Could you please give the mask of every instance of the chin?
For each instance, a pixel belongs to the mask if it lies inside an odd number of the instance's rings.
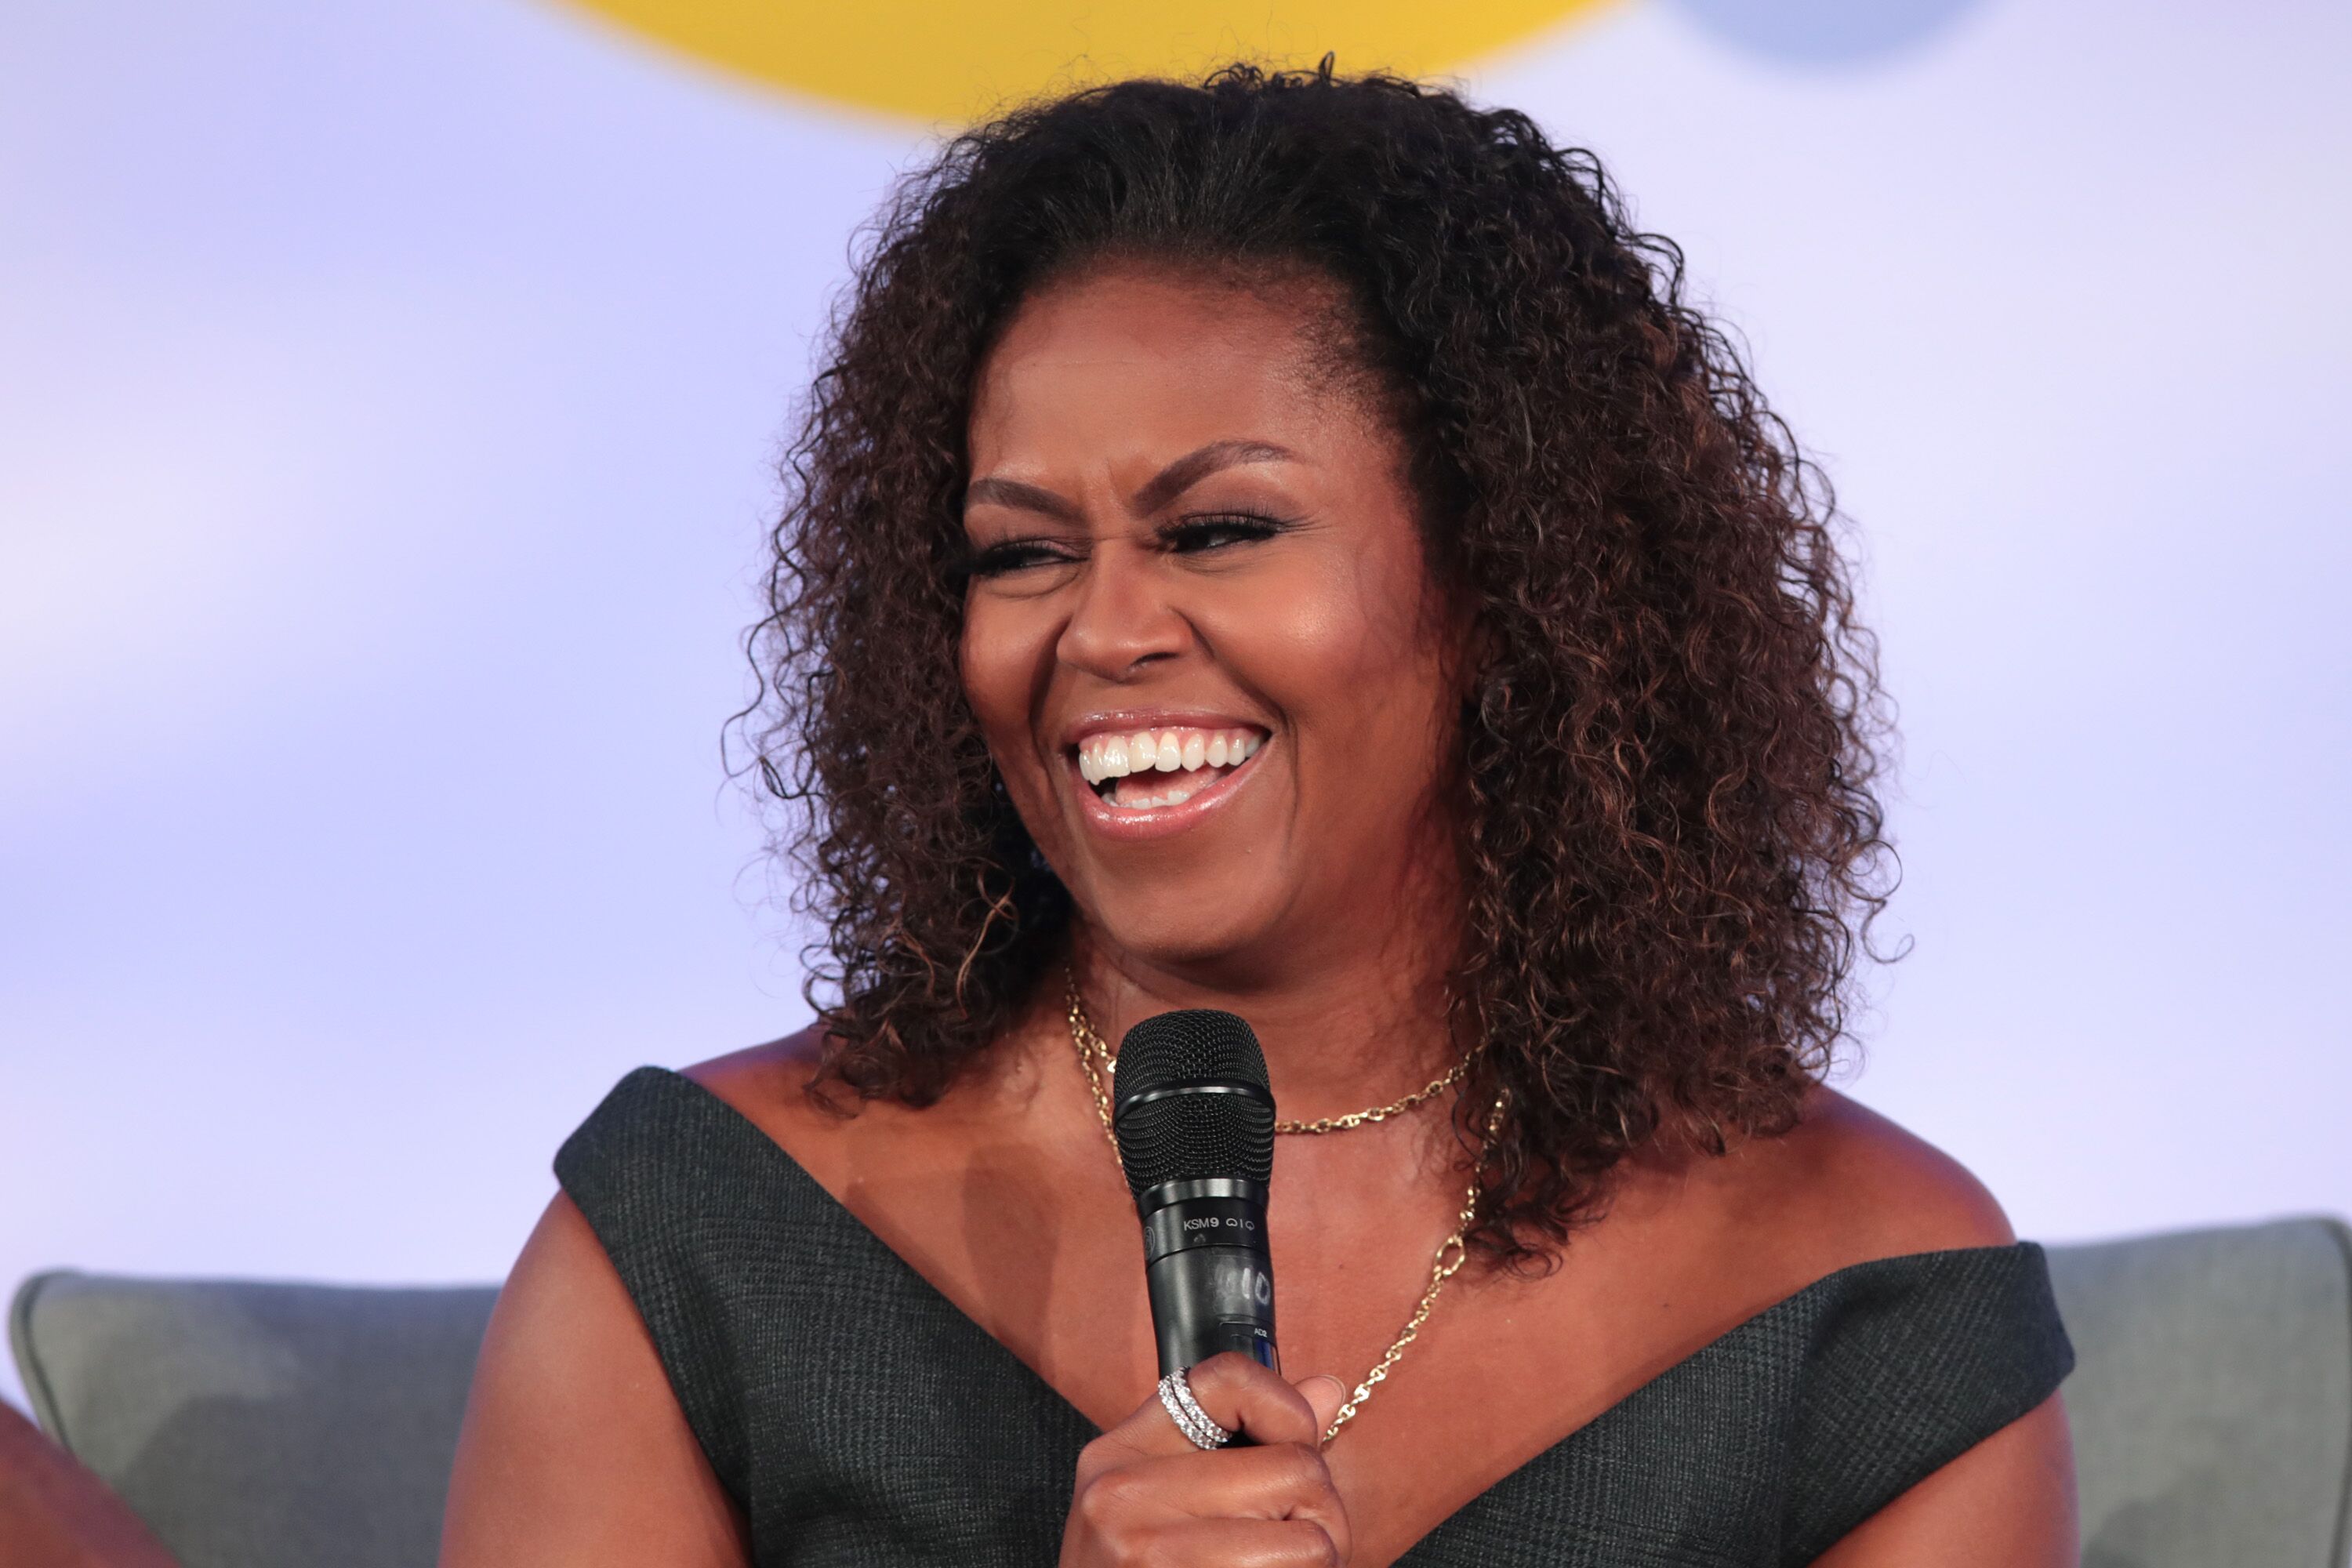
[[[1232,899],[1213,893],[1178,900],[1121,900],[1087,911],[1086,917],[1110,950],[1165,971],[1224,971],[1266,952],[1273,937],[1272,922],[1235,907]]]

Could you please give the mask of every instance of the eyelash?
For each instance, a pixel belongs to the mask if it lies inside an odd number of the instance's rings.
[[[1160,529],[1157,536],[1162,549],[1172,554],[1191,554],[1223,547],[1206,541],[1219,534],[1234,536],[1233,542],[1252,542],[1272,538],[1290,526],[1279,519],[1252,513],[1232,512],[1185,517]],[[1058,552],[1053,542],[1037,539],[1008,541],[969,554],[964,564],[965,575],[982,578],[995,577],[1035,566],[1068,563],[1073,557]]]

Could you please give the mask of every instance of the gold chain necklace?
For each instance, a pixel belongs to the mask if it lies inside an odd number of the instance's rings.
[[[1415,1108],[1464,1079],[1475,1054],[1474,1048],[1430,1083],[1388,1104],[1310,1121],[1277,1120],[1274,1131],[1279,1134],[1318,1135],[1380,1122]],[[1072,971],[1066,971],[1067,1005],[1073,1040],[1092,1074],[1107,1079],[1115,1071],[1116,1058],[1087,1013]],[[1108,1121],[1109,1103],[1098,1086],[1097,1101]]]
[[[1444,1285],[1466,1262],[1465,1234],[1475,1219],[1479,1192],[1478,1162],[1474,1159],[1471,1180],[1453,1232],[1437,1246],[1427,1285],[1401,1331],[1339,1409],[1321,1436],[1327,1446],[1354,1416],[1392,1370],[1425,1324]],[[1116,1066],[1113,1055],[1084,1008],[1073,969],[1066,972],[1068,1022],[1073,1043],[1087,1076],[1105,1133],[1117,1159],[1118,1148],[1108,1081]],[[1466,1055],[1448,1073],[1420,1090],[1389,1105],[1311,1122],[1276,1122],[1276,1132],[1321,1133],[1382,1120],[1423,1102],[1465,1076],[1471,1058]],[[1503,1101],[1498,1098],[1484,1131],[1480,1154],[1499,1123]]]

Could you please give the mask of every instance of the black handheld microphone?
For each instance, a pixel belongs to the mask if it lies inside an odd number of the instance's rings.
[[[1261,1047],[1246,1021],[1228,1012],[1203,1009],[1170,1012],[1146,1019],[1127,1033],[1116,1063],[1115,1129],[1122,1163],[1143,1224],[1149,1294],[1162,1376],[1226,1351],[1238,1351],[1278,1372],[1271,1266],[1265,1222],[1276,1114]]]

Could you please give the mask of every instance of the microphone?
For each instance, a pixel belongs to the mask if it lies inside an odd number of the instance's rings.
[[[1261,1047],[1247,1022],[1228,1012],[1200,1009],[1164,1013],[1138,1023],[1125,1037],[1116,1063],[1114,1125],[1122,1164],[1143,1225],[1149,1294],[1162,1376],[1226,1351],[1239,1351],[1278,1373],[1272,1273],[1265,1221],[1276,1114]]]

